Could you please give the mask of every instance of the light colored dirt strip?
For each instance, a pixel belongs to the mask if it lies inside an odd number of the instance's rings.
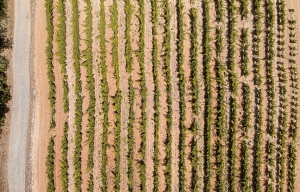
[[[115,118],[113,102],[113,97],[115,96],[116,90],[116,81],[114,77],[114,71],[112,65],[112,44],[111,39],[113,35],[113,32],[110,26],[111,22],[110,18],[112,14],[110,12],[109,7],[112,6],[113,2],[112,0],[108,0],[106,1],[105,1],[106,25],[106,32],[105,36],[106,40],[108,40],[106,44],[107,56],[107,78],[109,90],[109,110],[108,115],[109,119],[108,121],[109,125],[108,132],[108,138],[107,159],[107,165],[106,169],[107,177],[107,186],[108,186],[107,190],[109,191],[113,191],[114,187],[114,176],[113,172],[115,168],[115,157],[113,145],[114,145],[114,127],[115,123],[114,120]]]
[[[119,44],[118,51],[119,72],[120,76],[120,83],[119,88],[121,91],[122,96],[121,107],[121,129],[120,158],[120,185],[120,189],[126,191],[128,190],[128,179],[127,175],[128,169],[127,157],[128,151],[128,137],[127,139],[128,131],[129,106],[128,89],[128,76],[126,72],[125,48],[125,16],[124,7],[125,3],[121,0],[118,0],[118,40]]]
[[[204,139],[203,141],[204,135],[204,107],[205,103],[204,99],[205,89],[203,74],[203,65],[200,64],[203,59],[203,55],[202,54],[198,54],[198,61],[197,78],[199,85],[199,92],[198,96],[199,100],[199,115],[195,118],[195,122],[198,123],[199,127],[199,131],[198,136],[196,139],[198,140],[198,151],[199,162],[198,164],[199,174],[198,176],[200,181],[198,184],[199,188],[199,192],[204,190],[204,183],[203,185],[204,177],[204,165],[203,167],[204,159]],[[198,40],[197,41],[198,43],[199,53],[203,52],[201,44],[202,44],[202,30],[203,30],[201,26],[203,18],[202,15],[201,1],[195,1],[192,3],[192,7],[193,7],[197,10],[197,14],[198,18],[196,25],[197,25]]]
[[[66,25],[66,57],[68,81],[69,93],[69,109],[68,124],[69,128],[68,133],[68,167],[69,165],[68,174],[68,190],[70,191],[74,191],[74,176],[73,178],[74,170],[74,166],[73,162],[75,145],[74,146],[75,134],[75,125],[74,127],[75,119],[75,104],[76,100],[75,89],[75,76],[73,64],[74,63],[73,56],[73,47],[72,30],[73,32],[71,17],[72,19],[72,9],[71,0],[67,0],[65,6],[66,4],[66,18],[67,16]]]
[[[177,19],[176,6],[176,0],[170,0],[169,3],[171,14],[170,26],[171,38],[170,45],[171,43],[170,60],[171,83],[172,89],[172,110],[173,108],[172,124],[172,167],[171,165],[172,171],[172,191],[179,191],[179,153],[178,149],[179,141],[179,132],[180,134],[179,125],[179,95],[178,84],[177,59],[176,61],[177,55],[177,51],[176,53],[177,45]]]
[[[81,144],[82,148],[81,155],[81,165],[82,183],[81,187],[82,191],[87,191],[89,175],[87,172],[88,149],[87,133],[86,135],[86,133],[88,129],[87,125],[88,121],[88,114],[87,112],[89,104],[89,94],[87,88],[87,76],[86,78],[87,71],[85,67],[81,65],[80,69],[81,73],[82,92],[81,95],[83,99],[82,106],[83,117],[82,118],[82,140]],[[85,11],[86,4],[84,0],[80,0],[79,2],[78,0],[78,7],[80,15],[79,16],[79,26],[80,40],[80,44],[79,48],[82,55],[82,51],[86,50],[86,45],[84,41],[86,37],[84,24],[84,21],[86,17]],[[81,63],[84,62],[84,61],[81,54]]]
[[[229,133],[229,119],[230,109],[229,105],[230,101],[229,86],[228,77],[228,73],[225,69],[224,78],[224,90],[223,90],[225,94],[224,96],[225,106],[224,106],[226,113],[224,119],[224,126],[223,130],[225,131],[224,136],[224,147],[223,145],[224,150],[224,154],[228,154],[229,150],[229,140],[230,142]],[[228,187],[229,186],[228,181],[228,168],[229,166],[228,155],[225,155],[223,160],[224,164],[224,180],[223,182],[225,186],[224,190],[229,190]],[[228,46],[226,39],[226,28],[228,24],[228,13],[225,11],[225,15],[223,17],[223,22],[219,24],[223,27],[223,31],[225,32],[222,36],[224,45],[224,47]],[[226,67],[227,56],[228,52],[226,48],[222,52],[221,57],[223,63]],[[226,11],[227,4],[227,1],[223,1],[223,7]]]
[[[185,125],[187,129],[186,133],[185,144],[187,146],[185,152],[186,156],[185,161],[186,170],[185,174],[186,182],[186,186],[185,190],[189,191],[191,189],[192,179],[192,173],[191,158],[189,158],[189,157],[191,153],[191,144],[193,136],[191,131],[189,129],[192,125],[193,118],[192,101],[191,79],[190,56],[191,45],[190,36],[191,26],[190,13],[191,5],[190,1],[186,0],[182,0],[183,6],[183,19],[184,23],[183,25],[184,35],[183,46],[184,44],[183,53],[183,63],[184,75],[186,80],[184,101],[186,105],[186,107],[185,112],[186,110],[185,119],[186,117]]]
[[[95,80],[95,95],[96,99],[95,116],[95,135],[94,146],[95,146],[93,159],[94,159],[93,177],[94,187],[94,191],[100,191],[101,189],[101,174],[100,169],[101,171],[101,156],[102,130],[101,124],[103,121],[103,115],[101,115],[102,100],[101,95],[101,81],[102,77],[100,71],[99,65],[100,51],[100,44],[98,36],[99,36],[99,30],[98,30],[100,18],[99,16],[100,8],[100,1],[96,0],[92,0],[92,14],[93,20],[92,18],[93,26],[93,35],[92,39],[93,43],[93,49],[92,47],[93,53],[93,72]]]
[[[140,183],[139,172],[139,168],[140,154],[139,150],[141,143],[141,129],[142,113],[141,115],[142,109],[141,111],[142,105],[141,100],[142,100],[140,92],[141,91],[141,87],[139,82],[141,79],[140,69],[140,65],[136,54],[133,54],[133,67],[132,76],[134,91],[134,95],[135,99],[134,104],[134,117],[135,115],[134,124],[134,130],[133,134],[134,146],[134,155],[133,153],[134,158],[133,169],[134,169],[133,174],[133,190],[138,192]],[[139,8],[138,1],[136,0],[131,0],[131,3],[134,9],[132,18],[131,23],[131,29],[130,33],[131,37],[131,44],[133,51],[134,52],[139,50],[138,42],[140,41],[139,27],[139,21],[137,16]]]
[[[46,54],[45,51],[47,35],[46,30],[46,17],[45,10],[44,1],[37,1],[36,7],[35,22],[35,26],[34,51],[34,63],[33,67],[34,73],[34,91],[33,106],[34,110],[33,119],[33,130],[31,138],[32,142],[32,191],[46,191],[47,187],[46,167],[45,164],[47,153],[48,140],[50,137],[50,133],[48,132],[50,123],[50,103],[48,99],[49,88],[47,76]],[[17,184],[20,186],[20,183]]]
[[[154,144],[153,146],[154,140],[154,123],[153,119],[154,111],[154,104],[153,100],[154,96],[154,86],[152,70],[153,65],[152,62],[151,49],[152,51],[152,36],[151,9],[151,5],[150,0],[145,0],[145,36],[145,49],[144,53],[145,57],[145,66],[146,84],[148,92],[147,94],[146,101],[147,104],[146,109],[148,120],[147,119],[146,144],[146,162],[145,160],[146,168],[146,191],[153,191],[153,175],[152,175],[154,170],[153,167],[153,158]]]
[[[159,129],[159,162],[160,160],[159,169],[159,191],[164,191],[166,188],[166,179],[164,173],[166,169],[165,163],[166,153],[166,147],[165,142],[167,138],[167,122],[166,120],[168,108],[167,103],[167,94],[166,83],[164,73],[165,75],[164,68],[164,61],[163,56],[164,52],[163,47],[163,43],[165,34],[164,25],[165,27],[165,22],[162,14],[159,14],[163,11],[161,7],[163,2],[159,1],[158,2],[158,23],[156,23],[157,27],[157,35],[154,37],[157,39],[158,53],[159,53],[158,60],[159,64],[158,73],[159,87],[158,87],[160,94],[160,99],[159,97],[160,104],[159,109],[160,115],[159,120],[160,124]]]

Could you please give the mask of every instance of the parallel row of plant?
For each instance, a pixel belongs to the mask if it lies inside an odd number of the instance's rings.
[[[225,191],[224,177],[225,171],[224,166],[225,168],[225,158],[224,160],[225,151],[224,153],[225,147],[224,143],[225,138],[227,122],[226,113],[226,103],[225,90],[227,86],[225,79],[225,73],[226,67],[222,58],[223,57],[224,45],[223,34],[224,32],[222,24],[223,24],[224,6],[224,0],[215,1],[215,8],[217,16],[216,21],[221,25],[216,28],[216,43],[215,41],[216,57],[215,61],[216,69],[216,74],[218,85],[217,89],[218,93],[218,102],[216,122],[216,127],[218,138],[216,142],[216,161],[217,165],[216,178],[216,189],[220,191]]]
[[[165,33],[163,45],[164,51],[165,53],[163,57],[164,61],[164,69],[166,83],[167,95],[167,115],[166,119],[167,123],[167,135],[165,143],[166,143],[166,169],[164,173],[165,174],[166,186],[166,191],[171,191],[172,189],[171,184],[172,186],[172,167],[171,169],[172,161],[172,117],[173,113],[172,104],[172,95],[171,74],[171,64],[170,60],[171,44],[171,27],[170,23],[171,19],[171,12],[169,2],[168,0],[163,0],[162,5],[163,10],[164,14],[163,14],[165,22]]]
[[[113,4],[110,8],[111,18],[111,23],[110,27],[112,28],[113,32],[113,37],[111,38],[112,44],[112,64],[114,71],[114,76],[116,80],[116,89],[117,87],[116,93],[114,97],[115,120],[114,139],[115,164],[114,177],[115,191],[120,191],[120,168],[121,170],[120,163],[120,157],[121,131],[121,108],[122,94],[120,88],[119,61],[118,63],[119,58],[118,47],[119,43],[118,38],[118,9],[117,0],[113,0]]]
[[[288,113],[287,108],[288,104],[287,97],[287,74],[286,69],[284,65],[285,53],[285,25],[286,21],[285,6],[284,0],[276,1],[277,17],[277,68],[279,80],[279,103],[278,126],[279,124],[278,131],[278,143],[280,146],[278,150],[277,157],[278,161],[277,168],[278,172],[277,185],[277,190],[281,191],[285,191],[286,172],[286,168],[287,146],[286,141],[287,143],[287,136],[288,128],[287,121]]]
[[[159,173],[158,168],[160,164],[159,157],[160,156],[159,149],[159,137],[160,115],[160,92],[159,87],[158,66],[158,43],[157,38],[158,32],[157,34],[158,14],[158,4],[157,0],[153,0],[152,3],[152,19],[153,27],[152,29],[153,39],[152,43],[153,47],[152,51],[153,63],[153,68],[152,70],[154,82],[154,135],[154,171],[153,175],[154,179],[154,187],[153,191],[159,191]]]
[[[109,106],[109,88],[107,79],[107,75],[106,54],[107,54],[106,47],[106,41],[105,37],[106,33],[106,21],[105,8],[104,4],[105,0],[101,0],[100,3],[100,16],[99,25],[100,53],[100,64],[101,78],[102,76],[101,83],[101,99],[102,97],[101,113],[103,114],[102,133],[101,157],[101,179],[102,183],[101,187],[102,191],[107,191],[108,184],[106,167],[108,163],[107,155],[108,141],[108,130],[109,124],[108,120],[109,114],[108,116]]]
[[[236,191],[236,177],[237,171],[236,172],[237,155],[236,157],[237,149],[236,138],[238,122],[237,121],[237,107],[238,107],[236,98],[238,86],[237,83],[237,78],[235,72],[235,57],[236,51],[235,47],[236,41],[236,32],[235,28],[236,22],[236,13],[237,7],[235,6],[236,0],[227,0],[228,20],[228,32],[227,37],[228,35],[227,43],[228,41],[227,54],[227,64],[229,71],[229,88],[232,94],[230,101],[229,127],[231,128],[229,132],[229,139],[230,137],[229,144],[229,173],[228,177],[229,181],[229,191]]]
[[[141,183],[140,188],[141,186],[141,191],[146,191],[146,144],[147,136],[146,138],[147,126],[147,120],[146,103],[147,89],[146,85],[145,68],[144,54],[145,50],[145,18],[144,11],[145,9],[144,0],[138,0],[139,8],[138,14],[137,16],[139,19],[139,29],[140,39],[138,44],[139,48],[139,50],[136,54],[139,60],[141,78],[140,83],[141,91],[140,89],[141,99],[141,106],[142,120],[140,125],[141,129],[141,144],[140,148],[141,154],[141,162],[139,167],[140,169],[140,175]]]
[[[213,90],[214,88],[212,84],[212,74],[211,70],[212,66],[211,64],[212,58],[212,46],[210,43],[212,38],[211,35],[211,28],[210,23],[211,21],[209,11],[210,13],[210,0],[202,0],[203,16],[203,28],[202,41],[203,61],[203,70],[205,89],[204,87],[205,93],[205,97],[204,120],[204,176],[204,191],[210,191],[212,188],[211,182],[212,178],[212,170],[213,168],[211,159],[213,154],[212,147],[212,143],[211,139],[213,124],[213,114],[214,112],[212,104],[213,102]]]
[[[69,184],[68,171],[69,167],[68,162],[68,127],[68,123],[66,122],[64,126],[63,133],[62,141],[61,146],[62,154],[62,158],[60,163],[61,173],[60,177],[62,185],[62,190],[63,192],[67,192],[68,190],[68,182]]]
[[[297,49],[297,40],[296,25],[296,21],[293,16],[288,20],[289,36],[289,53],[290,77],[292,93],[291,99],[290,120],[289,135],[291,139],[291,143],[288,147],[288,181],[287,185],[289,191],[295,191],[296,177],[297,147],[297,137],[299,126],[298,128],[299,122],[298,123],[299,111],[298,113],[299,105],[299,92],[298,75],[299,75],[296,61]],[[294,10],[292,9],[290,14],[294,14]]]
[[[51,119],[50,122],[50,130],[54,128],[55,126],[55,122],[54,118],[55,112],[56,93],[55,80],[53,69],[54,69],[53,64],[53,50],[52,52],[53,46],[54,29],[53,24],[53,0],[45,0],[46,22],[47,39],[46,43],[47,45],[46,50],[46,54],[47,72],[49,87],[49,93],[48,98],[50,102]],[[54,157],[55,153],[54,148],[54,139],[51,137],[47,147],[48,153],[46,159],[46,173],[48,182],[47,183],[47,192],[54,192],[55,190],[54,177]]]
[[[88,118],[88,122],[87,126],[88,128],[87,132],[88,144],[88,153],[87,168],[87,172],[88,172],[92,170],[94,166],[94,157],[93,159],[94,151],[95,128],[95,109],[96,105],[95,88],[95,81],[93,71],[93,58],[92,35],[93,29],[92,24],[93,26],[92,19],[92,5],[90,0],[85,0],[86,5],[85,10],[86,17],[84,21],[84,32],[86,36],[85,40],[86,48],[82,53],[82,58],[85,59],[82,64],[86,69],[86,75],[87,83],[86,87],[88,91],[89,97],[88,112],[87,110]],[[93,175],[91,171],[89,179],[88,191],[93,191]]]
[[[56,38],[55,39],[57,44],[58,50],[55,55],[58,57],[58,62],[61,66],[61,73],[63,76],[63,91],[64,89],[63,95],[63,99],[64,111],[66,114],[69,110],[69,103],[68,96],[69,92],[68,85],[68,79],[66,67],[67,67],[66,58],[66,17],[65,4],[65,0],[59,0],[56,7],[59,14],[56,34]]]
[[[194,121],[191,128],[192,130],[193,138],[191,148],[192,146],[192,180],[192,184],[191,188],[195,191],[199,191],[201,190],[199,185],[200,181],[199,174],[200,176],[199,169],[199,164],[200,162],[198,149],[199,143],[199,123],[198,119],[199,115],[199,108],[200,110],[199,103],[199,94],[198,63],[198,53],[199,49],[198,36],[198,29],[197,24],[198,20],[197,9],[193,8],[192,7],[190,15],[191,21],[191,40],[190,38],[191,44],[190,57],[191,79],[191,84],[193,92],[192,95],[192,105],[193,111]]]
[[[251,122],[251,106],[250,91],[250,87],[248,83],[244,82],[242,86],[243,100],[242,109],[243,107],[242,128],[242,134],[243,138],[241,146],[241,175],[240,173],[241,179],[241,183],[242,191],[247,191],[251,190],[250,163],[250,149],[249,138],[250,140],[249,134],[249,130],[251,127],[250,120]],[[248,52],[249,48],[248,37],[248,28],[243,27],[241,31],[241,35],[240,39],[241,45],[240,49],[241,67],[241,72],[246,78],[250,75],[249,68],[249,57]],[[244,1],[242,7],[243,7],[241,16],[243,21],[248,18],[248,0]]]
[[[56,41],[58,48],[58,52],[57,50],[56,54],[58,58],[58,62],[61,66],[61,73],[63,76],[63,101],[64,111],[66,114],[69,110],[69,101],[68,96],[69,92],[68,85],[67,67],[66,58],[66,20],[65,1],[63,0],[59,0],[56,7],[59,14],[57,28],[56,37]],[[68,162],[67,160],[68,146],[67,134],[68,130],[68,123],[65,123],[64,130],[64,134],[62,140],[61,148],[62,152],[62,159],[60,164],[61,172],[60,178],[62,183],[62,190],[67,192],[68,188]]]
[[[1,2],[0,0],[0,67],[0,99],[0,135],[2,132],[2,126],[4,125],[5,119],[5,115],[8,111],[8,102],[11,98],[10,91],[10,89],[7,83],[7,71],[9,62],[7,58],[1,54],[5,49],[10,48],[11,44],[11,43],[7,38],[5,32],[6,32],[6,28],[3,21],[7,20],[7,13],[6,15],[7,7],[7,2],[2,0]]]
[[[73,49],[72,47],[73,53],[73,59],[74,63],[73,65],[75,73],[75,94],[76,98],[75,107],[75,121],[74,126],[75,124],[75,147],[73,160],[74,168],[74,184],[75,190],[76,192],[80,192],[81,190],[82,179],[81,166],[82,136],[82,115],[83,117],[82,109],[82,105],[83,99],[81,95],[82,91],[81,77],[80,66],[80,58],[81,56],[79,48],[80,44],[79,25],[79,17],[78,2],[77,0],[73,0],[71,1],[72,5],[72,19],[71,17],[72,25],[72,29],[73,29],[72,33]]]
[[[262,28],[261,25],[262,13],[260,10],[262,6],[262,0],[252,0],[252,15],[254,15],[253,20],[252,43],[252,62],[254,81],[255,89],[254,87],[255,99],[255,117],[254,124],[255,132],[254,141],[254,145],[253,152],[254,150],[253,182],[253,187],[254,191],[261,192],[263,183],[261,178],[262,174],[263,155],[262,152],[263,143],[262,139],[263,133],[262,129],[263,125],[263,118],[262,114],[263,106],[263,101],[261,85],[262,85],[262,78],[260,73],[261,69],[260,54],[261,49],[260,48]]]
[[[129,112],[128,133],[128,156],[127,154],[128,160],[128,173],[127,171],[128,177],[128,187],[129,191],[133,191],[133,187],[134,181],[133,174],[134,170],[133,166],[134,160],[134,126],[133,126],[135,121],[134,104],[135,97],[132,77],[130,76],[128,81],[129,93]],[[125,45],[125,49],[126,67],[127,71],[129,74],[132,72],[133,66],[131,40],[130,32],[132,13],[133,15],[133,9],[130,0],[126,0],[125,3],[125,39],[126,40]]]
[[[275,127],[275,113],[276,115],[275,107],[276,109],[275,102],[275,91],[274,68],[274,62],[275,54],[274,47],[275,49],[274,40],[275,39],[274,26],[275,18],[273,5],[274,5],[272,1],[269,0],[265,2],[265,28],[266,32],[265,43],[266,73],[267,95],[267,119],[268,117],[267,124],[267,130],[269,137],[267,144],[268,157],[267,158],[267,173],[268,178],[267,185],[267,190],[271,192],[275,190],[274,186],[275,182],[275,175],[274,170],[275,172],[276,151],[275,144],[276,146],[275,140],[276,136]]]
[[[135,119],[134,109],[134,105],[135,95],[134,90],[132,77],[130,76],[128,81],[129,85],[129,105],[130,103],[129,110],[129,114],[128,133],[128,175],[128,185],[129,191],[133,191],[134,178],[133,175],[134,170],[133,166],[134,162],[134,125],[133,127]]]
[[[186,136],[187,128],[185,124],[186,118],[186,104],[185,97],[186,93],[185,90],[186,82],[186,78],[184,72],[184,42],[185,34],[183,26],[184,26],[183,14],[183,4],[181,0],[178,0],[176,5],[177,11],[177,31],[178,29],[177,38],[178,38],[177,51],[178,72],[179,80],[178,84],[179,90],[179,111],[180,115],[179,120],[179,127],[180,131],[179,138],[179,190],[182,191],[186,191],[186,176],[185,172],[187,171],[186,164],[186,143],[185,145],[186,140]]]

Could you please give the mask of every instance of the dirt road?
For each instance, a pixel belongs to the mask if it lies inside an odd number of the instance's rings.
[[[31,30],[30,0],[15,0],[15,19],[13,53],[12,60],[13,88],[13,92],[11,112],[12,113],[10,129],[9,151],[8,160],[8,177],[9,191],[15,192],[25,191],[25,174],[26,152],[27,135],[29,116],[30,92],[30,75],[29,58],[30,52]]]

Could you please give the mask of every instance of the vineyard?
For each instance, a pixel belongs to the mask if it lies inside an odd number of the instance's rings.
[[[300,167],[299,158],[299,79],[299,57],[298,53],[299,29],[298,14],[292,1],[283,0],[101,0],[45,0],[43,5],[46,39],[43,49],[45,53],[45,73],[43,78],[47,79],[48,102],[46,108],[49,113],[47,127],[43,127],[45,145],[39,149],[48,153],[42,161],[45,173],[39,173],[45,178],[44,189],[40,183],[40,191],[221,191],[259,191],[300,191],[299,176]]]

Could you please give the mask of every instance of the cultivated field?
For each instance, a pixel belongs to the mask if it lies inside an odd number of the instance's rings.
[[[299,134],[299,98],[298,85],[299,51],[300,7],[298,0],[45,0],[37,2],[35,12],[35,30],[34,37],[35,57],[34,68],[35,90],[32,144],[32,191],[217,191],[300,191]]]

